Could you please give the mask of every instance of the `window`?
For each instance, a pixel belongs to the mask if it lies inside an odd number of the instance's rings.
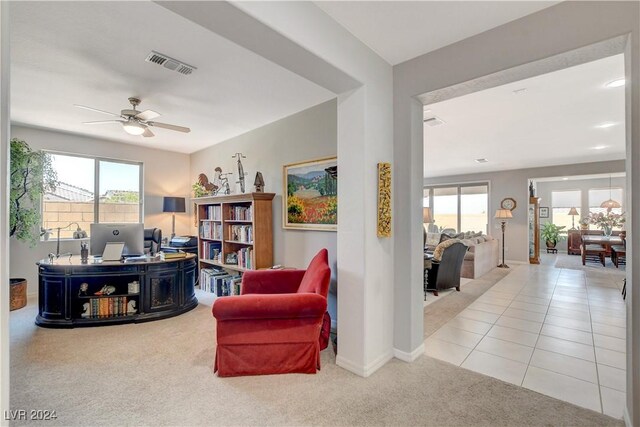
[[[458,231],[481,231],[486,233],[488,229],[488,183],[469,184],[441,187],[428,187],[424,189],[423,207],[432,206],[435,224],[440,229],[450,228]]]
[[[48,229],[63,227],[75,222],[89,234],[91,223],[135,223],[142,222],[142,164],[115,160],[50,153],[53,167],[57,173],[58,185],[55,191],[46,193],[43,199],[43,228]],[[61,238],[72,238],[76,225],[60,231]]]
[[[552,191],[551,198],[552,211],[551,216],[551,221],[558,226],[566,226],[565,230],[569,230],[575,222],[578,226],[581,216],[581,190],[568,190],[564,191]],[[576,208],[578,214],[576,218],[569,215],[570,208]]]
[[[621,204],[624,202],[622,188],[608,188],[604,189],[589,189],[589,212],[594,213],[607,212],[607,208],[601,208],[600,205],[604,202],[610,199],[617,201]],[[622,214],[622,208],[615,208],[610,211],[617,214]]]

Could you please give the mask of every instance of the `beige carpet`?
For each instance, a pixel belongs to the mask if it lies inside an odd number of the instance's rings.
[[[46,425],[406,425],[572,425],[622,425],[620,421],[481,375],[424,356],[410,364],[394,359],[369,378],[361,378],[337,367],[331,349],[322,352],[323,370],[316,375],[288,375],[218,379],[211,370],[214,351],[214,323],[210,314],[209,302],[203,299],[197,309],[176,318],[143,324],[66,330],[41,329],[32,324],[36,313],[35,301],[30,300],[27,308],[11,313],[11,409],[48,409],[57,411],[58,419]],[[452,295],[431,306],[473,295],[474,291],[468,285],[463,295]]]

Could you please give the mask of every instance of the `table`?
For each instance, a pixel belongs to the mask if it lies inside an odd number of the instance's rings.
[[[90,258],[88,262],[82,263],[80,256],[64,257],[51,261],[45,259],[38,262],[39,280],[39,311],[35,322],[38,326],[56,328],[70,328],[84,326],[108,325],[156,320],[178,315],[195,308],[198,302],[195,296],[196,262],[196,255],[188,254],[183,258],[160,260],[138,260],[131,262],[103,262]]]
[[[611,246],[619,245],[623,245],[623,240],[618,236],[609,236],[609,237],[601,235],[588,235],[586,234],[582,236],[582,241],[583,245],[598,244],[603,246],[606,252],[606,256],[611,256]]]

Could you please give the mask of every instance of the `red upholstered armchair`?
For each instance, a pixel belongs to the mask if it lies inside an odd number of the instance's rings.
[[[220,376],[231,376],[288,373],[315,373],[320,367],[320,333],[327,306],[327,296],[330,279],[327,249],[322,249],[312,260],[307,270],[275,270],[247,271],[242,278],[241,295],[216,299],[212,308],[212,312],[217,321],[217,343],[214,370]]]

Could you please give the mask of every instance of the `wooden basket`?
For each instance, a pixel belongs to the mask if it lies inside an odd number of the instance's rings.
[[[17,279],[10,279],[10,309],[11,311],[19,309],[25,307],[27,303],[27,280],[23,278],[19,278]]]

